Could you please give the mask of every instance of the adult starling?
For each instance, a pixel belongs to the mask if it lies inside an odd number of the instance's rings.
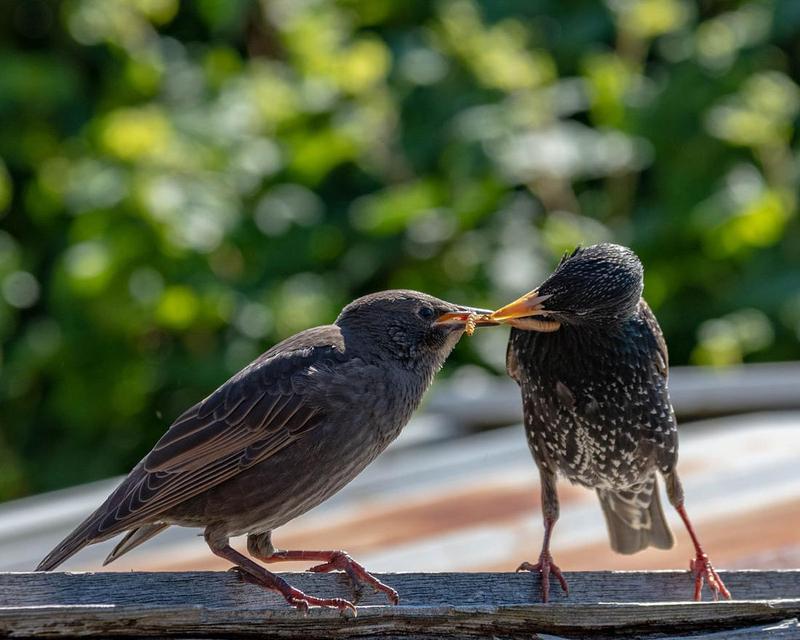
[[[399,596],[342,551],[277,551],[271,543],[271,531],[316,506],[347,484],[396,438],[413,413],[434,376],[464,331],[466,322],[477,309],[461,307],[415,291],[395,290],[365,296],[344,307],[334,324],[305,330],[274,346],[200,402],[183,413],[105,502],[43,559],[36,570],[52,570],[83,547],[128,532],[104,562],[108,563],[171,525],[205,527],[205,540],[213,553],[234,563],[244,579],[281,593],[289,604],[304,610],[310,605],[355,610],[349,600],[308,596],[229,545],[229,537],[247,534],[248,554],[267,563],[288,560],[309,560],[323,563],[309,569],[316,572],[344,570],[355,583],[367,582],[396,603]]]
[[[667,549],[675,544],[660,503],[655,472],[662,473],[670,502],[680,514],[695,547],[695,557],[691,562],[695,599],[699,600],[704,578],[715,597],[731,597],[702,548],[684,507],[684,493],[676,471],[678,440],[675,417],[668,393],[668,353],[659,324],[642,296],[644,271],[638,258],[630,249],[612,244],[600,244],[577,249],[562,259],[555,271],[537,289],[495,312],[489,317],[513,325],[507,351],[507,371],[521,387],[527,442],[540,472],[544,533],[543,545],[538,564],[523,562],[517,570],[540,571],[544,602],[549,596],[549,573],[553,573],[566,593],[569,589],[559,568],[554,564],[549,549],[550,537],[559,513],[555,476],[559,471],[573,482],[596,490],[606,521],[612,548],[619,553],[632,554],[649,546]]]

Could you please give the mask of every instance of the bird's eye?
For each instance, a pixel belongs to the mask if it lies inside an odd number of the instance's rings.
[[[422,319],[429,320],[433,319],[435,313],[434,309],[428,306],[424,306],[419,309],[418,314]]]

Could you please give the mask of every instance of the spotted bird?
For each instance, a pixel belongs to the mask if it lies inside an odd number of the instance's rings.
[[[669,500],[683,520],[696,550],[690,565],[694,580],[694,598],[699,601],[704,579],[715,596],[731,597],[701,546],[684,506],[684,493],[676,469],[679,448],[676,422],[668,391],[668,352],[659,324],[643,297],[643,267],[637,256],[628,248],[607,243],[577,249],[562,259],[555,271],[538,288],[490,315],[491,319],[513,325],[507,349],[507,371],[521,388],[527,441],[540,473],[544,531],[543,548],[537,563],[523,562],[517,570],[540,571],[543,600],[548,600],[550,572],[568,593],[567,582],[549,552],[550,538],[560,512],[555,480],[559,472],[571,481],[595,490],[604,513],[612,549],[629,555],[651,546],[662,549],[672,548],[674,540],[661,506],[657,484],[657,471],[663,476]]]

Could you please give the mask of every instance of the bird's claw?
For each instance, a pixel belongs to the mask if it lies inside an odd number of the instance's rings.
[[[305,616],[308,614],[309,606],[307,600],[301,599],[292,598],[287,596],[286,598],[287,602],[290,606],[295,607],[299,611]]]
[[[328,572],[336,570],[342,570],[349,576],[354,585],[357,590],[363,582],[370,585],[377,591],[383,592],[387,597],[391,604],[395,605],[399,604],[399,596],[396,590],[382,582],[372,575],[361,565],[355,561],[346,552],[336,552],[327,562],[311,567],[308,571],[317,572]]]
[[[542,599],[544,603],[548,602],[549,596],[549,577],[551,573],[556,577],[559,582],[561,587],[568,597],[569,591],[567,582],[562,573],[561,569],[554,563],[550,554],[543,552],[540,556],[539,560],[535,565],[528,562],[522,562],[516,570],[517,572],[524,571],[539,572],[541,576]]]
[[[296,588],[290,587],[290,593],[282,593],[288,604],[295,607],[305,615],[308,613],[309,606],[316,606],[326,608],[337,608],[341,614],[349,617],[353,617],[357,616],[357,611],[355,605],[349,601],[342,598],[319,598],[312,596],[306,594]]]
[[[283,579],[276,576],[273,582],[257,578],[238,566],[232,566],[229,571],[237,574],[243,581],[278,592],[283,596],[287,603],[305,615],[307,615],[310,606],[315,606],[327,608],[337,608],[343,616],[354,617],[358,614],[355,605],[349,601],[341,598],[319,598],[309,595],[290,585]]]
[[[694,559],[690,560],[690,569],[694,578],[694,597],[695,601],[699,601],[703,598],[701,593],[704,580],[712,593],[714,601],[718,600],[720,595],[727,599],[731,600],[731,595],[721,579],[712,565],[707,554],[699,552]]]

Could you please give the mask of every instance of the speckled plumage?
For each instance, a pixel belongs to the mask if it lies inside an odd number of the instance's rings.
[[[37,570],[50,570],[87,545],[130,531],[107,559],[108,563],[170,525],[204,526],[206,540],[214,552],[239,564],[263,585],[280,590],[291,604],[345,606],[342,602],[304,598],[228,546],[228,537],[249,534],[248,548],[263,560],[300,559],[326,560],[325,567],[346,569],[353,577],[365,578],[366,572],[348,558],[329,559],[330,552],[276,552],[271,543],[271,530],[315,507],[350,481],[396,438],[413,413],[437,371],[462,334],[464,325],[435,322],[440,315],[465,309],[414,291],[388,291],[363,297],[347,306],[333,324],[306,330],[274,346],[200,402],[183,413],[108,499],[42,561]],[[384,589],[396,600],[393,590]]]
[[[521,386],[526,434],[531,451],[538,465],[547,472],[562,474],[571,481],[596,490],[604,503],[615,505],[617,514],[631,531],[620,531],[623,523],[615,523],[611,532],[615,550],[631,554],[652,542],[648,532],[657,524],[656,546],[667,549],[673,544],[660,507],[652,514],[650,509],[655,487],[655,470],[670,474],[677,461],[677,429],[667,390],[666,351],[659,327],[646,302],[641,300],[632,316],[610,327],[563,325],[560,330],[548,334],[512,329],[508,350],[508,370]]]
[[[658,471],[664,476],[670,500],[684,518],[682,489],[675,469],[678,457],[678,433],[668,391],[668,351],[658,322],[642,296],[643,268],[632,250],[617,245],[603,244],[578,249],[563,259],[551,276],[537,289],[537,296],[546,296],[536,320],[559,323],[557,330],[542,332],[513,327],[507,350],[507,371],[518,382],[522,394],[525,429],[528,443],[541,475],[545,542],[538,566],[523,563],[522,568],[542,570],[546,600],[548,571],[552,568],[566,590],[566,583],[549,555],[549,535],[559,515],[555,476],[560,473],[571,481],[596,490],[607,522],[611,546],[620,553],[634,553],[649,546],[672,548],[674,540],[661,508],[656,477]],[[717,576],[706,577],[711,585]],[[702,552],[697,542],[699,560]]]

